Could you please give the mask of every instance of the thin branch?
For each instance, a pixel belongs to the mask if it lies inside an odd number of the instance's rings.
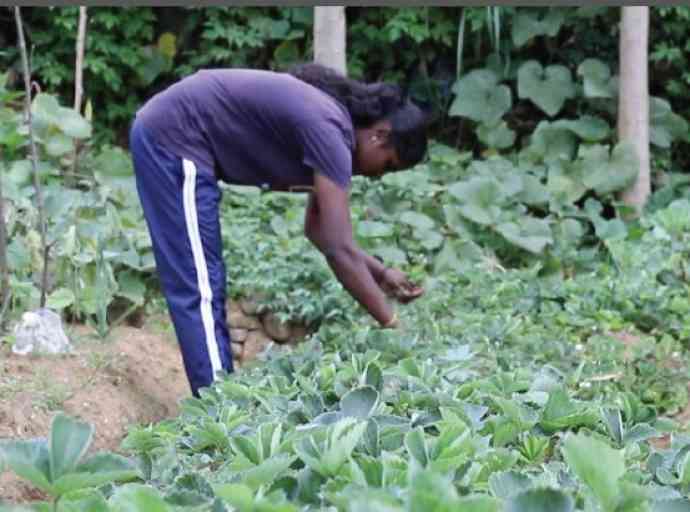
[[[38,154],[34,137],[31,108],[31,78],[21,15],[20,7],[15,6],[14,9],[18,35],[18,42],[21,54],[25,87],[25,118],[27,122],[31,153],[31,159],[39,220],[39,228],[41,243],[43,250],[44,257],[41,284],[41,291],[40,308],[45,307],[47,290],[47,286],[48,254],[49,248],[46,240],[47,234],[43,193],[38,170]]]

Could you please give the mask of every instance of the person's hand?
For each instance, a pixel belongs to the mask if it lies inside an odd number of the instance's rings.
[[[416,285],[409,280],[405,273],[397,269],[391,268],[386,268],[381,277],[381,287],[387,294],[402,303],[408,303],[424,294],[424,290],[422,287]]]
[[[392,317],[386,323],[382,324],[381,323],[381,328],[384,329],[396,329],[400,326],[399,319],[397,313],[394,312]]]

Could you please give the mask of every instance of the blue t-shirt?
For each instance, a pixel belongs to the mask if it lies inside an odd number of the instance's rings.
[[[263,186],[282,191],[292,186],[312,186],[314,172],[321,173],[342,187],[348,187],[352,174],[352,157],[355,146],[354,128],[346,107],[324,92],[288,74],[259,70],[237,69],[200,70],[152,97],[136,114],[158,143],[174,154],[193,161],[202,168],[211,169],[224,181],[235,184]]]

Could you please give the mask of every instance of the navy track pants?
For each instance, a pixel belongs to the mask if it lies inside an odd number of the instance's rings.
[[[152,241],[157,270],[181,350],[186,372],[193,394],[199,397],[198,390],[211,384],[223,372],[233,372],[233,363],[225,308],[226,292],[226,273],[223,259],[219,212],[221,193],[213,169],[199,168],[194,162],[178,157],[158,144],[148,133],[140,121],[135,120],[130,131],[130,147],[135,171],[137,188]]]

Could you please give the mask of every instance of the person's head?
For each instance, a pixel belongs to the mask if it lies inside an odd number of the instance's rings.
[[[353,165],[355,173],[373,177],[379,176],[388,172],[410,168],[420,162],[426,153],[428,116],[412,101],[404,97],[399,87],[386,83],[377,83],[367,84],[345,77],[328,67],[313,63],[297,65],[289,71],[292,75],[314,86],[333,97],[347,109],[353,122],[356,136],[356,146]]]

